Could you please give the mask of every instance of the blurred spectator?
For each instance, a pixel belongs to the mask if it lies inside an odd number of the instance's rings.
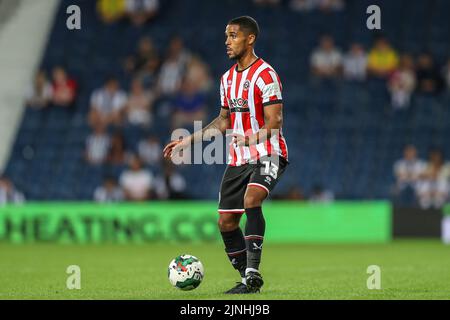
[[[403,158],[396,161],[393,168],[394,174],[396,179],[395,188],[394,192],[396,196],[402,196],[402,193],[413,193],[417,186],[417,184],[426,167],[426,162],[418,158],[417,153],[417,148],[413,145],[406,145],[403,151]]]
[[[112,135],[111,140],[109,152],[107,158],[107,162],[111,165],[122,165],[129,161],[130,155],[126,150],[125,143],[123,135],[119,132],[116,132],[116,133]]]
[[[119,83],[116,78],[111,78],[106,81],[103,87],[96,90],[92,93],[90,101],[91,105],[91,109],[88,116],[89,124],[93,127],[100,125],[107,126],[111,124],[120,125],[122,120],[122,113],[127,101],[126,93],[120,89]]]
[[[141,140],[138,145],[138,152],[139,156],[146,165],[157,166],[159,165],[162,159],[162,147],[159,138],[156,136],[150,136],[145,140]]]
[[[317,184],[313,187],[309,200],[309,201],[314,202],[319,202],[324,203],[333,202],[334,200],[334,196],[333,192],[329,190],[325,190],[321,185]]]
[[[445,80],[448,92],[449,90],[450,92],[450,57],[447,61],[446,65],[444,67],[443,72],[443,76]]]
[[[152,108],[154,100],[154,96],[151,92],[144,89],[140,79],[133,79],[131,86],[131,91],[126,102],[125,109],[127,120],[129,124],[137,126],[148,127],[152,124],[153,118]]]
[[[391,94],[391,102],[394,109],[399,109],[407,107],[410,105],[411,96],[415,88],[416,84],[416,77],[414,67],[414,61],[411,55],[403,55],[400,60],[400,64],[398,69],[390,76],[388,83],[388,87]]]
[[[186,192],[186,188],[187,184],[185,179],[180,173],[175,170],[175,166],[171,162],[167,161],[164,165],[164,175],[160,176],[155,179],[155,190],[157,194],[159,199],[165,199],[178,200],[187,198]]]
[[[397,52],[393,49],[387,39],[383,37],[379,37],[375,42],[374,47],[370,51],[368,57],[368,68],[369,74],[375,77],[380,78],[386,78],[397,68],[399,61]]]
[[[206,102],[206,98],[205,94],[197,90],[195,84],[187,80],[184,80],[182,85],[181,90],[175,99],[174,104],[175,112],[172,119],[172,128],[180,128],[186,125],[188,126],[193,124],[194,121],[201,121],[205,120],[206,116],[206,110],[205,106]]]
[[[121,175],[119,180],[120,184],[123,189],[125,194],[125,199],[133,201],[142,201],[150,199],[154,196],[152,195],[154,179],[152,174],[149,170],[142,168],[141,160],[137,156],[133,156],[130,161],[129,165],[129,169],[124,171]]]
[[[110,138],[106,131],[105,127],[100,124],[94,127],[94,132],[87,137],[86,141],[85,158],[88,163],[93,165],[97,165],[102,164],[106,161],[109,150],[110,144],[111,143]]]
[[[26,102],[29,107],[37,109],[42,109],[47,107],[52,98],[53,92],[51,83],[47,80],[47,76],[43,70],[40,70],[36,75],[33,83],[28,89],[26,95]]]
[[[140,26],[144,24],[148,21],[156,16],[158,12],[159,8],[159,0],[126,0],[126,11],[132,23],[137,26]]]
[[[366,79],[367,65],[367,55],[362,45],[358,43],[353,43],[350,48],[349,52],[344,56],[343,61],[343,72],[345,80],[356,81],[363,81]]]
[[[120,19],[124,16],[125,12],[125,0],[97,0],[97,10],[99,14],[102,21],[107,24],[113,23]]]
[[[417,186],[417,194],[419,201],[421,207],[425,209],[432,208],[440,208],[444,205],[448,198],[450,188],[449,184],[450,172],[450,165],[444,162],[444,157],[441,150],[432,150],[429,154],[429,160]]]
[[[435,65],[433,58],[429,53],[423,53],[418,56],[417,62],[417,88],[419,93],[432,95],[437,94],[442,90],[444,83],[438,68]]]
[[[13,184],[8,178],[4,176],[0,176],[0,205],[4,205],[10,203],[14,203],[16,204],[25,202],[25,199],[24,194],[17,190]]]
[[[172,39],[169,45],[167,55],[161,67],[158,82],[158,89],[159,93],[166,96],[170,96],[176,93],[179,89],[185,70],[187,64],[190,59],[190,55],[188,51],[184,48],[183,42],[181,38],[177,36]]]
[[[302,189],[298,186],[293,186],[295,187],[291,187],[288,192],[283,198],[283,199],[288,200],[305,200],[305,197]]]
[[[151,38],[149,37],[144,37],[140,39],[137,50],[135,54],[128,57],[125,61],[125,71],[132,73],[136,73],[144,69],[148,65],[154,65],[159,66],[159,56]]]
[[[102,203],[106,203],[117,202],[123,201],[125,197],[122,189],[118,186],[117,182],[114,178],[110,177],[106,177],[103,182],[103,185],[96,188],[94,192],[94,201]]]
[[[319,0],[319,9],[323,12],[339,11],[344,9],[345,5],[345,4],[344,0]]]
[[[280,4],[282,2],[279,0],[253,0],[253,3],[258,6],[276,6]]]
[[[209,74],[208,66],[197,56],[192,56],[187,65],[187,69],[185,78],[190,82],[195,85],[197,91],[206,92],[210,90],[212,86],[212,80]]]
[[[145,88],[148,88],[152,90],[153,91],[151,92],[156,91],[158,82],[159,70],[159,60],[153,59],[147,62],[140,71],[136,73],[136,76],[140,78]]]
[[[310,62],[313,74],[320,78],[332,78],[337,77],[340,73],[342,65],[342,56],[340,51],[335,47],[333,38],[329,35],[325,35],[321,37],[319,47],[314,50],[311,56]]]
[[[53,78],[52,87],[53,92],[52,99],[53,106],[66,108],[72,106],[76,96],[77,83],[73,79],[69,78],[64,68],[60,67],[54,67],[52,74],[52,80]]]
[[[289,3],[289,7],[294,11],[300,11],[298,12],[305,11],[310,11],[314,9],[315,9],[317,0],[291,0]]]
[[[290,8],[295,11],[309,11],[317,9],[321,10],[323,12],[338,11],[342,10],[345,6],[345,2],[342,0],[291,0],[289,3]]]

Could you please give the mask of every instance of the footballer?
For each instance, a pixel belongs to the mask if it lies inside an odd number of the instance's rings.
[[[265,229],[265,221],[261,205],[278,182],[288,163],[288,151],[287,144],[282,132],[283,117],[282,86],[279,78],[273,67],[255,54],[254,47],[259,34],[259,27],[256,21],[247,15],[229,20],[225,30],[226,53],[235,63],[220,79],[220,95],[221,107],[219,116],[204,128],[180,140],[170,142],[164,149],[164,157],[168,158],[195,143],[207,140],[216,135],[231,132],[232,143],[228,157],[228,164],[222,179],[219,196],[219,217],[218,224],[225,246],[226,253],[233,267],[240,273],[241,281],[225,293],[232,294],[259,293],[264,282],[260,270],[261,259]],[[240,219],[245,212],[247,220],[243,234],[239,225]]]

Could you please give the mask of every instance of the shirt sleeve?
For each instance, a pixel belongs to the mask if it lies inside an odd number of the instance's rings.
[[[401,174],[403,173],[403,167],[402,162],[403,161],[399,160],[395,162],[394,165],[393,169],[394,173],[396,176],[397,177]]]
[[[229,107],[225,92],[225,89],[223,83],[223,77],[220,82],[220,95],[221,107],[225,109],[229,109]]]
[[[124,108],[127,101],[127,96],[125,92],[121,91],[117,93],[113,101],[113,109],[116,111],[123,109],[123,106]]]
[[[310,65],[313,67],[320,67],[321,63],[320,55],[319,52],[315,51],[314,51],[311,56],[310,59]]]
[[[262,99],[263,106],[282,103],[282,86],[278,76],[273,70],[268,69],[263,71],[257,81],[257,85],[260,90]]]

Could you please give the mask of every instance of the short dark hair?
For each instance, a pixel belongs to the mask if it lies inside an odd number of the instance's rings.
[[[235,18],[231,19],[228,23],[229,25],[233,24],[238,25],[242,30],[248,34],[254,34],[256,39],[258,37],[259,33],[259,28],[258,24],[255,19],[249,16],[242,16]]]
[[[114,75],[107,75],[106,80],[105,78],[105,83],[108,84],[110,84],[112,82],[117,82],[117,83],[119,82],[118,78]]]

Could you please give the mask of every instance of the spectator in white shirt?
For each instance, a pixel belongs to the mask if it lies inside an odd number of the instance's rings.
[[[449,183],[450,173],[450,164],[446,163],[445,162],[443,154],[441,150],[436,149],[431,151],[429,155],[429,160],[423,173],[422,173],[416,189],[420,206],[425,209],[432,208],[440,208],[445,204],[449,197],[450,187]]]
[[[159,8],[159,0],[126,0],[126,11],[132,23],[137,26],[141,26],[151,19],[157,15]]]
[[[28,89],[26,95],[26,100],[27,106],[36,109],[42,109],[48,106],[51,101],[53,93],[52,85],[47,79],[45,72],[41,70],[36,75],[33,83]]]
[[[394,165],[394,173],[396,180],[396,192],[399,193],[409,187],[410,188],[415,190],[418,182],[426,167],[426,163],[422,160],[417,157],[417,148],[413,145],[407,145],[404,149],[403,154],[403,158],[396,161]]]
[[[333,38],[329,35],[325,35],[321,37],[319,47],[314,50],[311,56],[311,60],[310,60],[312,72],[314,75],[320,78],[334,78],[340,75],[341,70],[342,66],[342,55],[339,49],[335,47]]]
[[[184,73],[185,73],[186,66],[190,59],[190,54],[184,47],[183,41],[180,37],[176,36],[171,41],[169,45],[168,52],[166,58],[161,67],[158,82],[158,91],[161,95],[166,96],[171,96],[177,92],[180,87]]]
[[[367,74],[367,54],[364,49],[363,46],[357,43],[353,43],[350,48],[349,52],[344,56],[343,61],[343,75],[346,80],[355,81],[365,81]]]
[[[102,164],[106,161],[108,154],[111,142],[109,135],[108,135],[104,126],[100,124],[97,124],[94,129],[94,132],[87,137],[86,141],[85,158],[87,162],[93,165],[98,165]]]
[[[25,202],[25,198],[23,194],[24,193],[22,193],[16,189],[12,182],[6,177],[2,176],[0,176],[0,206],[12,203],[17,204],[19,204]]]
[[[153,196],[153,186],[154,182],[153,175],[149,170],[142,168],[141,160],[137,156],[133,156],[130,162],[130,168],[122,173],[119,180],[120,185],[124,191],[126,199],[130,201],[143,201],[151,199]]]
[[[141,80],[136,78],[132,81],[130,94],[126,103],[125,111],[126,113],[128,123],[135,126],[147,127],[151,126],[153,119],[152,107],[154,100],[154,96],[151,92],[144,89]]]
[[[400,60],[400,64],[398,69],[392,73],[392,74],[389,78],[388,84],[388,88],[391,94],[391,103],[394,109],[402,109],[408,107],[410,104],[411,96],[416,86],[416,77],[414,67],[414,61],[411,55],[403,55]]]
[[[124,200],[124,193],[122,189],[118,186],[117,181],[113,178],[107,177],[104,181],[102,186],[97,187],[94,193],[94,199],[96,202],[103,203],[119,202]]]
[[[127,101],[127,94],[122,90],[120,88],[118,80],[114,78],[108,79],[103,87],[95,90],[91,96],[91,109],[88,116],[90,125],[94,128],[97,124],[107,126],[111,124],[120,125],[122,120],[122,114]]]

